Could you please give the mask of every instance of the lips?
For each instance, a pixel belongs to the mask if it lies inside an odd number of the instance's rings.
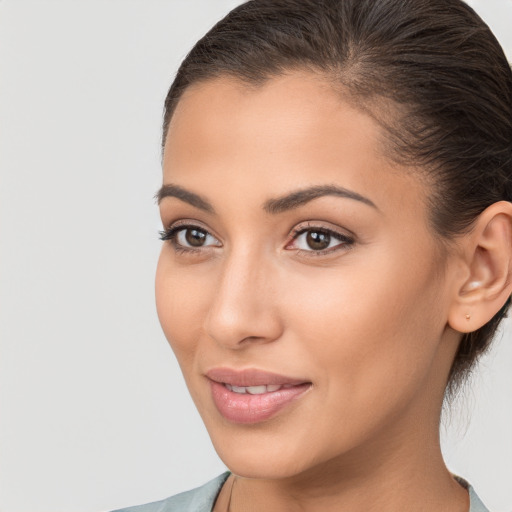
[[[212,380],[221,383],[225,383],[231,385],[243,387],[267,385],[293,385],[302,384],[308,380],[293,378],[273,373],[255,369],[236,370],[227,368],[215,368],[208,371],[205,375]]]
[[[311,382],[255,369],[250,369],[239,371],[227,368],[216,368],[205,373],[210,382],[213,401],[221,415],[230,422],[246,424],[260,422],[271,418],[302,396],[311,386]]]

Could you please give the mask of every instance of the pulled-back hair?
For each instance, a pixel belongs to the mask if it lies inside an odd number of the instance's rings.
[[[181,65],[165,101],[162,147],[164,146],[171,117],[182,94],[190,85],[222,76],[230,76],[252,85],[262,84],[270,78],[298,69],[320,73],[350,101],[373,116],[385,129],[389,157],[396,162],[410,166],[427,176],[433,187],[429,210],[432,227],[442,243],[470,230],[478,215],[491,204],[501,200],[512,201],[512,72],[501,47],[488,27],[470,7],[460,0],[251,0],[235,8],[198,41]],[[464,334],[450,372],[448,388],[453,391],[489,345],[511,299],[486,325],[476,331]]]

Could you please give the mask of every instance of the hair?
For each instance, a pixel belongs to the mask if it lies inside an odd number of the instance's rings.
[[[357,106],[371,114],[384,128],[390,160],[414,167],[427,175],[434,188],[429,201],[430,222],[440,241],[449,243],[456,236],[468,232],[481,212],[496,201],[512,201],[512,73],[502,48],[488,27],[474,11],[461,0],[250,0],[235,8],[198,41],[181,64],[165,100],[162,145],[163,149],[172,115],[184,91],[192,85],[219,77],[232,77],[251,85],[260,85],[272,78],[294,70],[310,70],[326,78]],[[501,310],[486,324],[476,331],[463,335],[449,375],[447,390],[452,393],[462,384],[480,355],[486,351],[510,303],[510,297]]]

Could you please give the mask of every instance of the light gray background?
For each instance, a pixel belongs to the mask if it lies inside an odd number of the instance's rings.
[[[159,139],[163,99],[178,65],[195,41],[238,0],[93,0],[41,1],[5,0],[0,3],[0,400],[0,511],[5,512],[95,512],[159,499],[202,483],[224,470],[213,449],[185,388],[176,362],[159,327],[154,309],[153,280],[159,245],[156,234],[160,226],[152,196],[160,184]],[[453,411],[443,447],[451,469],[469,479],[489,506],[498,512],[512,510],[512,333],[510,323],[491,355],[486,358],[465,401]],[[510,56],[512,52],[512,0],[476,0],[471,2],[494,29]]]

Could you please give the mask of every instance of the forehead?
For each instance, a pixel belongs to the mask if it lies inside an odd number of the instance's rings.
[[[341,126],[350,124],[350,130],[364,131],[367,139],[377,142],[381,134],[378,126],[370,117],[364,115],[345,101],[341,93],[336,91],[325,78],[318,74],[297,71],[269,79],[258,85],[252,85],[230,77],[222,77],[194,84],[186,89],[178,103],[170,123],[166,146],[166,151],[176,133],[177,126],[184,136],[189,129],[196,137],[206,133],[210,140],[212,134],[219,135],[212,140],[218,143],[222,137],[234,137],[241,132],[252,137],[255,145],[267,135],[272,135],[278,143],[282,144],[286,140],[304,143],[308,140],[315,144],[335,138],[346,137],[349,133],[340,133]]]
[[[296,155],[302,160],[307,154],[316,158],[315,153],[324,153],[325,157],[332,156],[333,146],[344,144],[351,145],[355,143],[367,154],[378,157],[381,134],[380,127],[369,117],[349,106],[327,82],[310,73],[297,72],[268,80],[263,85],[251,86],[229,77],[223,77],[192,85],[184,93],[177,106],[169,126],[164,153],[164,167],[183,156],[196,158],[221,156],[224,160],[239,155],[244,159],[256,154],[259,161],[266,156],[272,157],[277,165],[281,155],[289,159]],[[247,167],[251,163],[247,160],[243,167]],[[349,152],[345,152],[345,159],[350,157]],[[184,149],[193,149],[193,155]]]
[[[259,205],[268,197],[284,193],[291,188],[315,184],[336,183],[369,197],[374,203],[397,208],[404,208],[406,200],[413,196],[412,205],[425,204],[427,190],[415,175],[391,162],[385,155],[383,129],[373,118],[350,103],[323,78],[308,72],[295,72],[270,79],[260,86],[250,86],[235,79],[223,77],[196,84],[187,89],[178,103],[169,127],[164,153],[164,183],[171,182],[194,188],[199,187],[214,195],[227,188],[241,197],[258,196]]]

